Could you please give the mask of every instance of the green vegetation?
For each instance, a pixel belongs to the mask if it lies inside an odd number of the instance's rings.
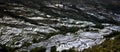
[[[44,34],[46,38],[43,40],[48,39],[52,36],[59,34],[61,34],[65,35],[67,33],[74,33],[80,29],[79,27],[69,27],[64,26],[60,27],[55,27],[55,29],[61,30],[58,32],[53,32],[48,34],[42,33],[39,34]],[[33,39],[33,42],[41,42],[39,40]],[[54,27],[53,26],[53,28],[54,28]]]
[[[74,33],[80,29],[79,27],[72,27],[60,26],[62,27],[58,27],[54,28],[60,30],[60,34],[66,34],[67,32]]]
[[[68,50],[64,50],[61,52],[79,52],[73,48],[72,48]]]
[[[0,43],[0,47],[3,49],[0,49],[0,51],[5,52],[16,52],[17,48],[12,48],[5,45],[1,45]]]
[[[82,51],[81,52],[116,52],[120,52],[120,32],[116,31],[115,31],[109,35],[104,36],[106,39],[102,44],[93,46],[94,47],[91,47]],[[0,46],[3,50],[5,52],[15,52],[18,51],[16,50],[20,48],[13,48],[3,45],[0,45]],[[46,48],[44,47],[37,47],[33,49],[29,52],[44,52],[46,51]],[[75,48],[72,48],[68,50],[64,50],[61,52],[80,52],[80,51],[75,50]],[[59,52],[56,50],[56,46],[52,46],[54,47],[51,47],[51,52]],[[23,46],[27,46],[32,45],[30,43],[27,43],[23,44]],[[23,52],[27,52],[29,51],[21,51]],[[35,39],[35,41],[36,41],[36,40]]]
[[[116,31],[113,31],[112,33],[106,36],[103,37],[107,38],[111,38],[119,35],[120,33],[120,32]]]
[[[29,52],[27,51],[19,51],[22,52]]]
[[[119,32],[114,32],[109,35],[105,36],[106,38],[106,39],[102,44],[93,46],[93,47],[83,50],[82,52],[120,52],[120,32],[118,33]],[[115,35],[114,37],[112,36]]]
[[[51,38],[49,37],[53,36],[60,33],[58,32],[54,32],[52,33],[46,34],[46,39]]]
[[[32,41],[33,43],[37,43],[41,41],[43,39],[37,39],[35,37]]]
[[[52,46],[54,47],[51,47],[51,52],[58,52],[56,50],[56,46]]]
[[[0,17],[1,19],[4,15],[0,13]]]
[[[96,24],[95,26],[92,27],[97,28],[103,29],[105,27],[101,24],[100,23]]]
[[[26,42],[21,46],[24,47],[24,46],[27,47],[31,45],[31,43]]]
[[[45,52],[46,50],[46,48],[44,47],[37,47],[33,49],[29,52]]]

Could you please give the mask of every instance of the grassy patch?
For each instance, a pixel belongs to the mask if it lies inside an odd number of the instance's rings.
[[[51,47],[51,52],[59,52],[57,51],[56,50],[56,46],[52,46],[54,47]]]
[[[32,42],[34,43],[38,43],[39,42],[43,40],[41,39],[39,39],[33,38]]]
[[[102,24],[98,23],[94,26],[92,27],[96,28],[103,29],[104,27]]]
[[[103,37],[108,38],[110,38],[116,36],[120,34],[120,32],[116,31],[113,31],[112,33],[106,36]]]
[[[54,32],[52,33],[46,34],[46,39],[47,39],[55,35],[59,34],[59,32]]]
[[[0,48],[1,46],[0,51],[1,52],[17,52],[15,51],[19,48],[12,48],[5,45],[1,45],[0,43]]]
[[[118,32],[115,32],[111,34],[105,37],[108,37],[106,39],[102,44],[94,46],[90,48],[84,50],[81,52],[120,52],[120,32],[118,35]],[[111,39],[111,36],[113,38],[113,35],[115,35],[117,36],[114,36],[114,38],[115,39]]]
[[[29,52],[45,52],[46,50],[46,48],[44,47],[37,47],[33,49]]]
[[[69,32],[72,33],[74,33],[80,29],[79,27],[70,27],[63,26],[59,27],[56,27],[54,28],[60,30],[60,34],[65,34]]]
[[[24,47],[24,46],[27,47],[31,45],[31,43],[26,42],[21,46]]]
[[[61,52],[79,52],[73,48],[68,49],[70,50],[64,50]]]

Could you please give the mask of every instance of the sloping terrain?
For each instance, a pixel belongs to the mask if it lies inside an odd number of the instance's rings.
[[[4,1],[0,1],[0,50],[8,52],[10,48],[11,49],[13,49],[13,51],[19,51],[17,52],[24,51],[29,51],[37,47],[44,47],[46,48],[45,52],[50,52],[51,48],[51,47],[56,46],[57,50],[58,51],[67,50],[74,47],[76,50],[81,51],[85,49],[94,46],[92,45],[100,44],[105,40],[104,36],[109,35],[112,33],[116,32],[120,32],[120,5],[117,3],[120,3],[120,1],[116,0],[112,1],[114,0],[109,1],[107,0],[100,0],[102,1],[96,0],[54,0],[2,0]],[[9,47],[9,48],[8,50],[7,47]]]

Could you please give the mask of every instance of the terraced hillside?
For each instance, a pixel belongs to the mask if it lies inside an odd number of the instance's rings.
[[[78,51],[81,51],[90,47],[100,44],[105,41],[106,37],[107,36],[111,36],[113,37],[120,32],[120,4],[119,6],[120,1],[118,0],[110,0],[112,1],[106,0],[2,0],[0,2],[0,51],[5,52],[23,52],[21,51],[32,52],[54,52],[50,50],[54,49],[53,48],[57,51],[69,50],[69,49],[73,48]],[[34,49],[37,50],[39,51],[34,51]],[[112,34],[114,33],[115,35]]]

